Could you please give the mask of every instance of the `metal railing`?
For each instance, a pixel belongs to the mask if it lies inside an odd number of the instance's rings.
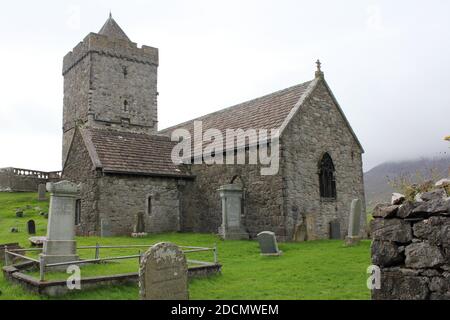
[[[39,255],[38,259],[32,258],[19,253],[22,252],[43,251],[43,248],[15,249],[8,249],[6,245],[4,248],[5,258],[5,266],[10,265],[10,256],[19,258],[39,264],[40,281],[44,281],[46,269],[52,267],[56,267],[70,265],[77,265],[91,263],[98,263],[104,261],[109,261],[129,259],[133,259],[138,258],[139,265],[143,254],[139,249],[138,254],[133,255],[110,257],[100,258],[100,249],[119,249],[144,248],[149,248],[154,245],[107,245],[101,246],[97,242],[95,246],[81,246],[75,249],[80,250],[95,249],[95,254],[93,259],[87,259],[56,263],[46,264],[43,255]],[[187,259],[188,263],[198,264],[203,266],[216,265],[218,262],[217,246],[215,243],[213,247],[179,246],[185,254],[188,253],[208,251],[213,251],[213,262],[201,261],[199,260]]]

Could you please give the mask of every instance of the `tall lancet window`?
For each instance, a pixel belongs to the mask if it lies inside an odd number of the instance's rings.
[[[332,159],[328,153],[325,153],[319,163],[319,174],[320,194],[321,198],[336,199],[336,191],[335,170],[334,165]]]

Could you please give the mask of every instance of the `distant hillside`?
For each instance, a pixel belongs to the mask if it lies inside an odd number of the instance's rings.
[[[364,173],[365,192],[366,194],[367,208],[371,209],[376,203],[390,201],[391,193],[394,191],[387,181],[397,178],[396,177],[408,175],[413,182],[417,182],[429,179],[443,178],[449,176],[450,164],[450,157],[444,157],[442,158],[438,158],[428,159],[424,158],[416,160],[412,160],[396,162],[387,162],[379,165]]]

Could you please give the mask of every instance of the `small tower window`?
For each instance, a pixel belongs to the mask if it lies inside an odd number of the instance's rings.
[[[123,110],[126,112],[130,111],[129,110],[128,105],[128,101],[126,100],[124,100],[123,105]]]
[[[122,70],[124,78],[126,79],[128,74],[128,70],[126,66],[122,66]]]
[[[81,200],[79,199],[77,199],[75,205],[75,225],[79,225],[81,222]]]
[[[335,170],[334,165],[332,159],[328,153],[325,153],[319,163],[319,173],[320,195],[322,198],[335,199],[336,197],[336,191]]]

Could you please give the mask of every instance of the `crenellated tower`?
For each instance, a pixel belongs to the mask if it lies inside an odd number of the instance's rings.
[[[63,66],[64,86],[63,119],[63,148],[62,157],[63,167],[76,126],[81,125],[95,127],[109,127],[125,131],[153,133],[157,133],[157,83],[158,49],[144,45],[140,48],[132,42],[116,22],[111,15],[98,33],[90,33],[70,52],[64,57]]]

